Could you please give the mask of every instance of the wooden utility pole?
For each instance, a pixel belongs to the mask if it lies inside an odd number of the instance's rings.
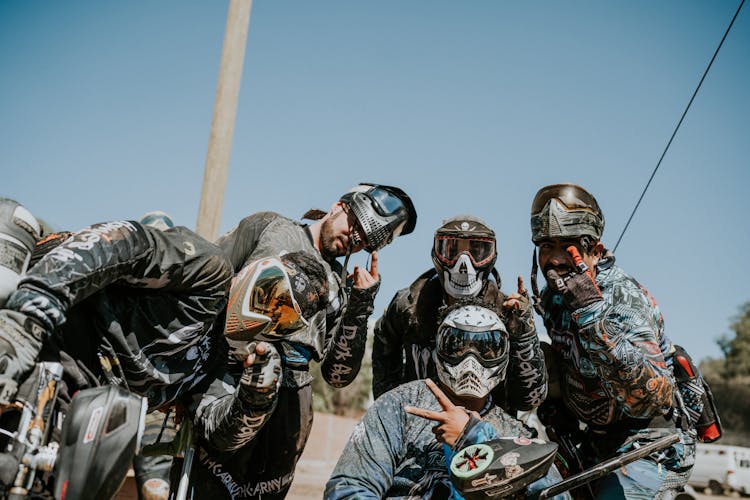
[[[229,7],[211,129],[205,165],[205,169],[196,230],[198,234],[211,241],[216,239],[219,228],[223,206],[223,201],[228,171],[237,105],[252,4],[252,0],[229,0]]]

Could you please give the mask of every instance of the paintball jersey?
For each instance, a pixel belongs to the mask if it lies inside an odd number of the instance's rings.
[[[419,379],[436,377],[433,355],[440,311],[445,305],[445,293],[434,268],[423,273],[410,287],[398,291],[375,326],[372,360],[373,370],[373,393],[376,398],[400,384]],[[493,391],[496,402],[509,411],[527,411],[539,406],[547,395],[547,377],[544,360],[533,320],[533,312],[530,305],[520,314],[509,313],[501,306],[506,299],[495,281],[489,280],[480,293],[482,301],[498,314],[508,328],[511,348],[506,382]]]
[[[625,426],[636,427],[647,427],[652,418],[667,415],[673,403],[674,380],[665,360],[672,344],[663,333],[663,319],[655,303],[637,281],[614,264],[614,257],[609,257],[599,262],[596,281],[604,299],[575,311],[569,311],[565,306],[561,295],[553,293],[546,287],[542,292],[542,303],[544,310],[544,322],[552,342],[552,349],[558,354],[562,395],[566,405],[578,418],[593,428],[603,430]]]
[[[120,385],[148,398],[150,409],[165,406],[198,385],[212,366],[226,363],[226,344],[219,329],[213,329],[217,316],[225,305],[232,273],[229,263],[217,247],[182,226],[164,232],[132,221],[117,221],[94,225],[76,233],[47,253],[23,278],[6,306],[34,317],[42,323],[64,351],[94,372],[100,381]]]
[[[451,489],[446,454],[442,444],[436,441],[432,429],[437,423],[405,412],[403,408],[408,405],[431,410],[441,411],[440,404],[423,381],[413,381],[400,386],[378,398],[355,428],[326,486],[325,496],[327,500],[378,498],[414,498],[449,497]],[[482,412],[482,423],[491,425],[496,434],[484,432],[480,425],[474,432],[466,432],[452,449],[458,450],[467,445],[501,436],[521,436],[528,437],[532,434],[522,423],[506,413],[499,407],[489,403]],[[442,495],[435,494],[442,490]]]
[[[341,266],[336,260],[326,261],[314,246],[311,234],[306,226],[273,212],[260,212],[244,218],[237,227],[216,242],[229,259],[235,272],[239,272],[246,265],[260,258],[277,256],[293,252],[305,252],[316,258],[327,272],[329,285],[328,308],[311,319],[309,328],[303,328],[278,343],[284,366],[282,384],[289,387],[298,387],[308,385],[312,379],[308,371],[308,362],[312,359],[321,363],[321,373],[326,382],[334,387],[344,387],[353,381],[359,371],[365,348],[367,319],[372,312],[374,299],[379,287],[379,282],[368,289],[350,288],[349,293],[342,284],[340,274]]]
[[[321,373],[326,382],[335,387],[344,387],[354,380],[360,368],[365,347],[367,318],[372,312],[374,298],[380,283],[366,289],[352,288],[348,298],[338,273],[342,267],[336,261],[326,262],[313,244],[311,235],[307,227],[275,213],[261,212],[244,218],[237,227],[221,238],[217,242],[231,262],[234,271],[238,272],[246,265],[261,258],[302,251],[316,258],[327,272],[329,286],[328,308],[316,313],[307,326],[280,341],[274,343],[282,357],[282,387],[301,388],[310,385],[309,363],[311,359],[321,362]],[[273,415],[276,408],[276,399],[255,398],[245,401],[236,389],[243,371],[242,364],[231,361],[213,373],[210,383],[194,394],[189,405],[202,437],[215,449],[211,452],[239,478],[247,474],[233,467],[253,456],[253,446],[231,455],[252,442]],[[291,424],[288,432],[299,432],[298,424]]]

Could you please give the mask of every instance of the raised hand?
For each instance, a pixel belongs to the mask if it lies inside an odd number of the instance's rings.
[[[519,275],[517,279],[517,291],[506,298],[502,305],[506,312],[504,320],[510,336],[517,338],[526,334],[534,331],[533,316],[533,310],[532,305],[528,297],[528,293],[524,286],[523,278]]]
[[[357,265],[355,265],[353,272],[348,277],[353,280],[353,287],[360,289],[366,289],[371,287],[378,283],[380,279],[378,268],[378,257],[377,252],[373,251],[371,255],[370,270],[364,269]]]
[[[517,291],[507,297],[502,306],[507,309],[519,310],[526,310],[529,306],[528,293],[524,286],[523,278],[520,274],[517,279]]]
[[[565,250],[570,254],[576,265],[576,271],[561,277],[554,269],[548,270],[546,275],[548,283],[551,289],[561,294],[566,305],[573,310],[579,309],[587,306],[604,299],[595,279],[593,273],[586,265],[576,247],[571,245]]]
[[[454,446],[470,419],[470,415],[463,407],[454,405],[438,386],[430,379],[426,379],[425,382],[427,386],[435,396],[443,411],[428,410],[405,405],[404,410],[408,413],[433,421],[437,423],[432,430],[438,442],[444,443],[450,446]],[[474,413],[478,419],[479,414]]]
[[[258,406],[266,403],[274,397],[280,384],[281,372],[281,360],[277,350],[272,344],[265,342],[259,342],[248,347],[249,354],[244,362],[244,368],[240,383],[241,396],[249,403]]]

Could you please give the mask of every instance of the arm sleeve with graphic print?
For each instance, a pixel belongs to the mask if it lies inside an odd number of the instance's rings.
[[[278,398],[255,392],[249,387],[239,383],[242,369],[232,361],[229,368],[223,366],[217,369],[219,373],[213,379],[206,390],[194,395],[190,404],[189,411],[194,417],[195,426],[199,435],[214,448],[221,452],[234,451],[251,442],[273,414]]]
[[[406,403],[391,393],[376,401],[353,431],[326,486],[324,497],[328,500],[357,499],[383,499],[393,483],[398,457],[402,456],[404,415],[403,406]]]
[[[380,285],[379,281],[367,289],[351,288],[347,303],[338,321],[334,321],[334,325],[327,336],[326,346],[321,364],[321,373],[325,381],[333,387],[340,388],[349,385],[356,377],[360,369],[366,346],[367,330],[367,321],[374,308],[374,300]]]
[[[612,286],[603,290],[604,299],[577,310],[573,314],[573,319],[577,322],[582,346],[587,351],[611,397],[615,397],[621,410],[628,416],[640,418],[652,417],[665,413],[672,404],[673,382],[659,346],[659,328],[654,319],[648,299],[630,279],[621,279]]]
[[[547,396],[548,384],[547,372],[544,358],[535,326],[533,315],[533,309],[531,303],[527,299],[522,309],[507,313],[512,316],[506,322],[509,332],[510,356],[506,383],[509,406],[518,411],[529,411],[539,406]]]
[[[404,368],[402,335],[408,325],[409,315],[407,308],[408,304],[406,297],[409,292],[409,288],[397,292],[382,316],[376,323],[374,329],[374,338],[372,356],[372,369],[373,373],[372,388],[374,399],[401,384]]]
[[[111,284],[155,290],[173,294],[184,304],[187,317],[195,324],[212,321],[226,296],[228,285],[231,278],[231,268],[219,248],[184,227],[177,227],[165,232],[131,221],[117,221],[106,223],[96,224],[74,234],[67,240],[44,256],[20,281],[18,289],[6,307],[31,308],[23,304],[39,304],[39,297],[46,298],[47,307],[36,307],[27,312],[33,314],[50,329],[63,323],[68,309]]]

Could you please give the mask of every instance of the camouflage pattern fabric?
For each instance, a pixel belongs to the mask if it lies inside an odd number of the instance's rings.
[[[679,406],[674,406],[675,383],[671,369],[665,360],[673,345],[663,332],[663,318],[656,304],[639,283],[614,264],[614,257],[610,256],[599,263],[596,281],[604,299],[572,312],[565,307],[561,296],[545,288],[542,292],[542,304],[545,311],[544,320],[552,345],[559,373],[550,376],[560,382],[562,399],[569,410],[589,427],[588,444],[593,453],[590,457],[593,463],[609,457],[651,434],[665,432],[681,434],[682,440],[664,452],[634,463],[633,470],[644,469],[642,481],[634,483],[632,495],[642,487],[652,499],[667,481],[667,471],[673,471],[668,480],[674,485],[692,467],[694,459],[694,431],[683,431],[675,426],[684,417]],[[617,488],[625,487],[627,473],[621,473],[622,480]],[[620,476],[613,472],[602,484]]]

